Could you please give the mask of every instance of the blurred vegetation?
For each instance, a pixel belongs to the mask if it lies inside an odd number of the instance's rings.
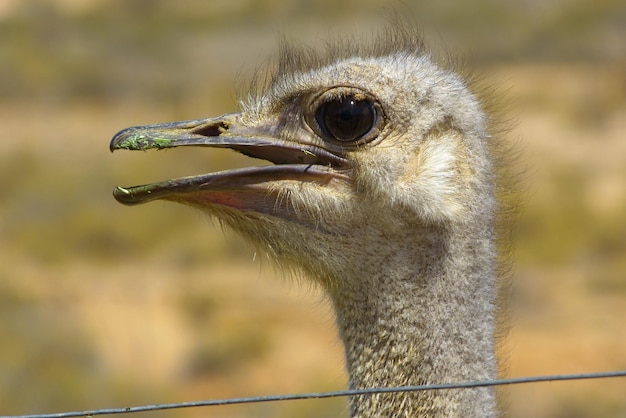
[[[313,316],[301,300],[281,293],[284,282],[259,276],[258,266],[241,271],[255,253],[232,233],[223,240],[221,228],[190,209],[161,202],[130,209],[119,206],[110,196],[111,187],[218,170],[248,163],[244,157],[220,150],[108,154],[107,147],[111,134],[129,125],[193,118],[234,111],[239,84],[245,84],[255,66],[275,50],[277,30],[308,41],[334,29],[355,26],[390,7],[389,2],[370,0],[217,1],[113,0],[7,0],[0,4],[0,338],[0,414],[36,413],[260,393],[334,389],[344,386],[339,346],[329,354],[309,353],[307,349],[332,334],[328,312]],[[517,279],[514,286],[520,339],[511,370],[530,375],[536,363],[545,366],[540,372],[626,367],[626,341],[622,318],[626,315],[626,84],[626,4],[623,0],[477,1],[444,0],[436,2],[408,1],[394,5],[409,10],[432,43],[467,57],[468,64],[503,86],[512,103],[506,116],[520,122],[507,136],[525,143],[522,164],[529,166],[516,238]],[[512,398],[512,416],[624,416],[623,383],[614,393],[602,387],[549,395],[529,391]],[[345,412],[342,399],[322,402],[211,410],[211,416],[335,416]],[[578,362],[578,345],[606,349]],[[523,349],[531,339],[541,345],[537,351]],[[557,336],[566,348],[548,340],[546,336]],[[165,412],[156,416],[182,416],[183,412]],[[206,417],[208,410],[184,412]],[[532,399],[537,410],[527,411]]]
[[[14,3],[13,9],[0,18],[0,55],[3,59],[0,68],[0,95],[6,99],[51,96],[62,99],[83,98],[102,100],[137,96],[145,99],[166,100],[189,95],[204,81],[202,73],[188,67],[198,61],[220,65],[221,59],[205,40],[216,33],[236,31],[267,32],[268,21],[284,28],[295,27],[310,21],[343,23],[358,15],[375,14],[389,4],[371,0],[349,0],[338,5],[336,1],[215,1],[189,0],[182,2],[159,0],[135,1],[66,1],[27,0]],[[399,6],[410,9],[427,35],[430,29],[447,41],[452,38],[455,50],[470,51],[477,62],[582,61],[599,63],[624,58],[623,41],[626,36],[626,7],[622,0],[605,0],[591,3],[583,0],[555,1],[510,1],[480,0],[469,2],[446,0],[437,2],[409,2]],[[181,63],[185,63],[185,77],[171,77],[181,71]]]

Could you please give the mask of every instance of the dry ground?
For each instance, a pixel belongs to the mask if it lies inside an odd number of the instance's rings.
[[[250,162],[244,157],[218,150],[108,154],[108,141],[116,131],[127,126],[216,115],[234,110],[233,79],[248,80],[250,72],[237,72],[245,62],[248,69],[275,47],[274,25],[291,22],[286,31],[310,40],[336,25],[353,24],[356,11],[388,1],[369,0],[304,2],[238,1],[0,0],[0,340],[0,415],[51,412],[202,399],[342,389],[346,385],[341,346],[336,337],[331,310],[316,288],[278,275],[241,240],[190,209],[162,202],[128,209],[111,198],[112,187],[218,170]],[[623,0],[494,2],[489,0],[427,2],[405,1],[425,25],[423,29],[461,51],[471,51],[470,67],[475,68],[511,102],[504,115],[514,128],[506,136],[522,150],[517,162],[526,172],[515,244],[511,331],[501,350],[508,363],[505,377],[626,369],[626,70],[623,44],[626,13]],[[568,418],[626,417],[626,379],[522,385],[508,389],[510,417]],[[298,417],[347,416],[344,399],[179,410],[149,415],[167,417]]]

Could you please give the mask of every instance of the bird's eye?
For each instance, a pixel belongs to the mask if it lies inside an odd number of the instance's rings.
[[[358,99],[354,96],[350,95],[327,101],[321,104],[316,111],[315,116],[315,120],[322,134],[332,139],[343,142],[350,142],[358,140],[372,130],[377,121],[377,113],[374,105],[371,101],[364,99]]]

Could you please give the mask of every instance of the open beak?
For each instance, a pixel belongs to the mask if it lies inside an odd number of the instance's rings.
[[[227,114],[217,118],[194,120],[128,128],[121,131],[114,136],[110,144],[111,152],[119,149],[134,150],[161,149],[188,146],[230,148],[251,157],[263,159],[275,164],[270,166],[252,167],[186,177],[131,187],[116,187],[112,193],[119,203],[131,205],[162,199],[205,205],[215,204],[288,218],[295,216],[292,209],[279,203],[280,181],[310,182],[325,186],[334,181],[347,181],[348,162],[345,155],[325,149],[304,139],[299,141],[281,139],[274,125],[260,126],[247,126],[241,122],[240,114]]]

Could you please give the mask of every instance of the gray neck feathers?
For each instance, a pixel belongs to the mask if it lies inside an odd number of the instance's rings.
[[[490,227],[470,227],[465,224],[446,227],[432,227],[420,232],[416,243],[414,237],[401,249],[395,242],[388,252],[383,251],[363,263],[363,272],[338,282],[350,285],[337,287],[331,294],[336,311],[339,330],[345,345],[351,388],[363,388],[445,383],[496,378],[496,363],[494,351],[494,317],[496,292],[494,264],[493,232]],[[358,396],[351,400],[352,416],[365,417],[375,416],[440,417],[464,416],[479,417],[495,416],[495,393],[489,388],[463,390],[450,390]],[[484,224],[491,225],[488,218]]]

